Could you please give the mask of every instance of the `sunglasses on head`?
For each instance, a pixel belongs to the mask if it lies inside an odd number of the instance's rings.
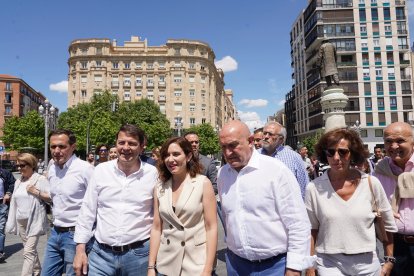
[[[337,149],[328,149],[324,150],[325,153],[327,157],[332,157],[334,156],[337,151],[340,157],[344,157],[348,155],[350,152],[350,150],[348,149],[342,148],[338,148],[340,149],[335,150]]]

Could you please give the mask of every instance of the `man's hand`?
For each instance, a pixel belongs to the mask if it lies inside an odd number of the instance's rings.
[[[316,274],[316,269],[312,268],[310,268],[306,270],[306,276],[315,276]]]
[[[39,190],[33,185],[27,185],[26,189],[28,193],[33,194],[31,195],[38,196],[39,194]]]
[[[11,197],[9,193],[6,193],[3,198],[3,204],[5,204],[11,201],[10,200]]]
[[[78,244],[76,247],[76,253],[74,258],[73,265],[76,275],[77,276],[87,275],[88,267],[88,259],[85,250],[85,244]]]
[[[288,268],[286,268],[285,276],[300,276],[301,274],[301,272],[299,271]]]

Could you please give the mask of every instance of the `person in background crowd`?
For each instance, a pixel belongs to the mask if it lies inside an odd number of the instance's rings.
[[[281,161],[261,154],[254,150],[253,139],[246,124],[239,121],[231,121],[224,126],[219,135],[221,148],[227,162],[221,169],[218,176],[218,185],[227,235],[226,242],[228,248],[226,256],[227,275],[231,276],[240,275],[301,275],[301,270],[313,265],[314,258],[309,256],[310,236],[310,225],[297,181],[294,176]],[[266,129],[265,138],[269,135]]]
[[[257,148],[257,150],[261,148],[262,148],[263,132],[263,128],[261,128],[256,130],[255,129],[253,137],[254,139],[254,144],[256,150]]]
[[[398,231],[394,236],[394,255],[395,259],[388,257],[388,261],[395,262],[392,274],[399,276],[414,275],[414,196],[412,192],[414,188],[414,140],[413,129],[409,124],[402,122],[396,122],[391,124],[384,129],[384,145],[387,156],[376,165],[374,174],[380,181],[386,193],[388,199],[391,203]]]
[[[152,159],[155,159],[153,160],[158,161],[160,157],[160,147],[156,147],[152,149],[151,154]]]
[[[160,161],[158,168],[161,181],[154,190],[154,220],[151,232],[148,276],[156,276],[155,265],[158,272],[164,275],[203,275],[208,276],[212,275],[217,246],[217,223],[215,195],[211,183],[207,177],[200,174],[201,168],[197,157],[193,154],[192,145],[183,137],[174,137],[166,141],[160,151]]]
[[[95,166],[96,166],[101,163],[108,161],[108,146],[106,144],[102,144],[98,146],[95,153],[98,157],[98,158],[95,162]]]
[[[39,174],[43,174],[45,167],[45,162],[41,159],[39,159],[37,165],[37,171]]]
[[[308,156],[308,150],[306,146],[303,146],[299,148],[299,153],[301,156],[304,163],[304,165],[307,171],[309,179],[313,179],[314,173],[315,170],[309,157]]]
[[[15,179],[12,173],[7,170],[0,168],[0,263],[6,259],[6,255],[4,251],[5,247],[5,228],[8,216],[9,203],[14,189]]]
[[[307,187],[305,202],[312,229],[311,255],[317,253],[317,271],[319,276],[344,275],[382,275],[389,275],[393,266],[393,262],[386,262],[381,269],[376,250],[376,240],[374,223],[375,215],[373,211],[373,198],[375,198],[384,220],[385,228],[390,241],[383,244],[388,257],[392,259],[392,234],[396,229],[391,208],[381,184],[377,178],[368,175],[354,168],[355,165],[365,163],[368,154],[357,132],[345,129],[335,129],[324,134],[315,146],[316,153],[320,162],[329,163],[330,167],[323,175],[310,182]],[[315,269],[308,269],[307,276],[315,275]]]
[[[374,155],[369,159],[372,165],[372,168],[375,168],[379,161],[383,160],[384,156],[383,153],[383,149],[381,147],[377,146],[374,149]]]
[[[311,179],[314,179],[319,176],[320,166],[320,164],[318,160],[317,159],[316,154],[312,154],[311,158],[310,158],[312,165],[314,169],[313,178]]]
[[[146,155],[146,151],[148,140],[147,136],[145,134],[144,136],[144,142],[141,154],[140,155],[141,161],[145,162],[151,165],[156,166],[156,160]]]
[[[153,220],[153,210],[154,206],[153,191],[158,179],[158,173],[155,167],[144,162],[139,157],[143,149],[144,137],[144,131],[134,125],[126,124],[119,129],[116,138],[117,151],[119,155],[118,159],[106,162],[96,167],[91,179],[78,217],[74,239],[77,244],[75,260],[73,265],[77,275],[146,275],[148,267],[149,241],[151,227]],[[86,245],[93,235],[95,239],[91,252],[88,257]]]
[[[28,153],[22,153],[17,156],[17,167],[22,177],[16,181],[10,205],[9,217],[6,226],[6,231],[15,235],[19,234],[23,244],[23,256],[24,260],[21,275],[24,276],[40,275],[41,267],[37,250],[37,246],[40,236],[46,234],[48,226],[46,213],[45,202],[50,202],[49,191],[49,183],[45,177],[36,172],[38,161],[36,157]]]
[[[78,158],[74,153],[76,146],[76,138],[72,131],[63,129],[59,129],[52,131],[49,135],[49,145],[53,161],[49,163],[48,178],[50,185],[50,195],[53,203],[52,207],[53,217],[53,226],[46,246],[42,272],[42,276],[61,275],[65,272],[67,276],[75,275],[73,268],[73,261],[76,248],[76,244],[73,239],[76,221],[81,207],[84,195],[94,168],[91,164]]]
[[[108,160],[114,160],[118,158],[118,154],[116,146],[110,146],[108,158]]]
[[[216,168],[214,160],[200,153],[200,140],[198,134],[194,132],[187,132],[184,137],[184,138],[188,140],[192,146],[193,152],[193,154],[198,158],[200,165],[201,163],[202,169],[201,174],[207,176],[207,177],[210,181],[212,183],[215,194],[217,194],[217,168]]]
[[[94,165],[95,163],[95,154],[93,152],[89,152],[86,160],[89,164]]]
[[[277,122],[271,121],[266,124],[263,129],[263,134],[262,149],[258,151],[262,154],[270,156],[275,158],[279,160],[285,164],[292,172],[295,176],[300,187],[302,198],[304,198],[305,194],[306,186],[309,181],[308,174],[304,165],[304,163],[300,155],[289,147],[283,145],[285,141],[287,133],[285,128]]]

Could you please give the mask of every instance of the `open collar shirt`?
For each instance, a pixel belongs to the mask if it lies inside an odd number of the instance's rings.
[[[89,179],[91,177],[94,167],[85,161],[80,159],[74,155],[64,164],[62,169],[54,163],[50,167],[48,173],[48,179],[50,183],[50,195],[53,202],[53,218],[54,216],[53,225],[60,227],[71,227],[75,226],[76,222],[82,203],[83,198],[87,188]]]
[[[74,241],[78,243],[87,243],[94,233],[97,242],[113,246],[121,246],[149,238],[153,220],[153,189],[158,181],[158,174],[157,169],[153,166],[141,161],[140,169],[128,176],[118,168],[117,160],[113,160],[101,164],[96,167],[86,193],[76,226]],[[95,234],[93,229],[96,220]]]
[[[298,184],[294,176],[283,163],[276,159],[261,154],[254,150],[248,164],[238,172],[227,164],[221,168],[218,178],[218,187],[227,234],[226,241],[228,248],[234,253],[243,258],[250,260],[260,260],[269,258],[280,254],[287,253],[287,268],[302,270],[312,264],[313,258],[309,256],[310,250],[310,224],[303,201],[301,197]]]
[[[298,153],[287,147],[280,145],[276,149],[274,153],[270,155],[279,160],[283,163],[289,168],[296,178],[300,188],[302,199],[305,197],[306,187],[309,182],[308,174],[302,158]],[[265,155],[267,154],[265,149],[261,148],[259,151],[261,154]]]
[[[414,198],[402,198],[399,207],[399,212],[400,218],[395,219],[398,230],[398,233],[405,234],[414,234]],[[397,184],[397,179],[393,177],[382,175],[384,174],[375,173],[374,175],[379,179],[383,187],[390,202],[394,194],[395,189]],[[404,172],[414,172],[414,153],[410,158],[405,165],[405,170],[402,169],[393,162],[391,158],[387,157],[386,156],[382,162],[388,162],[390,168],[393,174],[397,176]]]

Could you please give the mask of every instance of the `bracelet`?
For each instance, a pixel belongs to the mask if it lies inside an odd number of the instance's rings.
[[[40,190],[36,190],[38,191],[38,194],[36,195],[39,199],[40,198],[40,194],[41,194]]]
[[[156,264],[152,265],[150,265],[148,266],[148,270],[152,269],[156,269]]]
[[[384,256],[385,263],[386,262],[390,262],[394,264],[396,263],[396,258],[392,256]]]

